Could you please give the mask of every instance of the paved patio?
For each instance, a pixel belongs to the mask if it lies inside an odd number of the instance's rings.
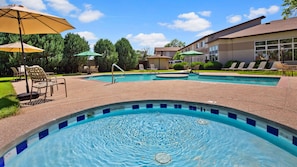
[[[293,128],[297,130],[297,77],[282,77],[277,87],[274,87],[212,83],[203,83],[192,81],[185,81],[181,80],[173,81],[150,81],[130,83],[117,83],[113,84],[87,80],[83,79],[84,76],[73,76],[69,77],[65,77],[67,81],[68,97],[65,98],[64,90],[61,85],[58,91],[54,87],[54,95],[48,97],[49,100],[45,103],[41,103],[34,105],[27,105],[27,101],[21,102],[20,114],[0,120],[0,152],[14,141],[33,129],[37,128],[55,119],[89,108],[112,103],[139,100],[165,99],[168,100],[182,100],[205,103],[214,102],[219,105],[235,108],[241,110],[261,116]],[[13,85],[17,93],[21,93],[25,92],[25,80],[18,82],[14,82]]]

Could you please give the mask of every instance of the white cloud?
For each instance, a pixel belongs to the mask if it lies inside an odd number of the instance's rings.
[[[134,36],[133,34],[128,34],[126,37],[127,39],[133,43],[138,45],[142,47],[147,47],[151,48],[158,47],[162,47],[171,41],[168,41],[164,35],[165,34],[159,33],[152,33],[148,34],[140,33]],[[142,48],[138,48],[136,49],[140,49]]]
[[[196,37],[203,37],[210,34],[214,33],[216,31],[211,30],[207,30],[202,32],[201,32],[196,35]]]
[[[94,33],[87,31],[84,31],[80,32],[75,33],[79,35],[80,35],[80,36],[85,38],[87,41],[92,40],[97,40],[98,39]]]
[[[211,15],[211,11],[202,11],[198,13],[203,16],[208,17]]]
[[[69,0],[45,0],[47,1],[49,6],[60,13],[64,14],[62,15],[67,15],[71,13],[71,12],[75,12],[79,11],[79,9],[68,1]]]
[[[78,18],[80,21],[86,23],[91,22],[97,20],[105,15],[98,10],[93,10],[91,9],[91,5],[87,4],[85,6],[85,11],[80,14]]]
[[[42,0],[11,0],[12,4],[16,4],[25,6],[27,8],[34,10],[43,11],[41,10],[46,10],[46,6],[43,2]]]
[[[270,8],[257,8],[259,9],[250,8],[250,13],[247,15],[243,15],[249,19],[253,19],[260,16],[264,15],[264,16],[273,14],[277,13],[280,9],[280,7],[275,5],[272,6],[268,7]]]
[[[232,23],[237,23],[241,21],[242,20],[242,16],[240,15],[229,15],[231,16],[227,16],[226,20],[227,18],[227,22],[231,23],[234,24]]]
[[[211,23],[205,19],[201,18],[196,14],[193,12],[188,13],[181,14],[177,17],[180,19],[173,21],[173,23],[172,24],[166,23],[159,23],[159,25],[169,27],[167,28],[177,29],[181,29],[185,31],[189,31],[194,32],[204,30],[210,27],[211,25]]]

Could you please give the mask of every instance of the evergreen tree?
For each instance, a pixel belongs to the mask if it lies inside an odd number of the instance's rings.
[[[88,42],[83,38],[82,38],[77,34],[69,33],[65,35],[64,42],[64,50],[63,57],[61,62],[61,66],[64,72],[69,73],[74,73],[78,71],[78,67],[80,63],[87,60],[87,57],[77,57],[74,55],[82,52],[90,50]]]
[[[136,66],[138,62],[138,58],[129,42],[126,38],[122,38],[116,42],[115,47],[118,54],[119,61],[118,62],[118,66],[119,66],[125,70],[135,69]]]

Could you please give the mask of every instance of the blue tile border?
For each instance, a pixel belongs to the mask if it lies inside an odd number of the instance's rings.
[[[256,121],[250,118],[246,118],[246,123],[253,126],[256,126]]]
[[[146,108],[153,108],[153,104],[146,104]]]
[[[64,128],[68,126],[68,121],[64,121],[64,122],[59,123],[59,129],[60,129]]]
[[[0,157],[0,167],[4,167],[5,166],[4,159],[3,157]]]
[[[27,148],[27,140],[26,140],[22,142],[17,145],[16,148],[17,154],[19,154]]]
[[[78,116],[76,119],[78,123],[79,122],[85,120],[85,115],[80,115],[82,116]]]
[[[46,130],[39,132],[39,140],[49,135],[49,133],[48,129],[44,129]]]
[[[159,101],[147,101],[127,102],[111,104],[104,106],[97,107],[92,109],[81,111],[76,114],[62,118],[58,121],[54,122],[56,123],[51,125],[58,128],[55,130],[60,130],[66,127],[68,127],[71,121],[71,125],[88,119],[94,116],[102,114],[106,114],[120,110],[127,109],[131,109],[136,111],[143,108],[144,105],[146,109],[160,108],[179,109],[184,108],[193,111],[197,111],[197,109],[204,114],[212,114],[225,116],[230,119],[234,120],[243,121],[242,123],[248,124],[253,128],[266,127],[265,132],[273,135],[276,137],[282,136],[291,143],[292,147],[297,147],[297,130],[288,129],[284,125],[280,125],[276,123],[242,111],[236,110],[229,108],[220,106],[220,107],[214,105],[197,103],[193,102],[178,101],[172,101],[163,100]],[[27,148],[30,147],[30,140],[29,138],[22,141],[13,148],[12,148],[6,152],[7,154],[10,150],[15,149],[17,154],[19,154]],[[48,136],[54,131],[49,128],[44,128],[39,131],[40,132],[34,133],[38,135],[38,140],[32,142],[36,142]],[[0,167],[4,167],[6,163],[5,154],[0,156]],[[233,112],[226,112],[231,111]]]
[[[267,125],[267,132],[276,136],[278,136],[279,132],[280,131],[276,128],[269,125]]]

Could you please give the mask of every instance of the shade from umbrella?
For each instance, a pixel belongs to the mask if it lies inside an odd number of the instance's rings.
[[[0,7],[0,32],[19,34],[20,36],[20,42],[23,44],[22,34],[57,34],[66,30],[73,29],[75,28],[64,19],[51,15],[32,10],[20,5],[10,5],[8,6]],[[24,54],[25,53],[23,45],[21,45],[22,53],[24,60],[23,64],[26,65],[26,58]],[[26,88],[27,93],[29,93],[29,89],[26,71],[25,70]]]
[[[22,52],[22,49],[21,42],[16,42],[14,43],[7,44],[1,45],[0,46],[0,51],[11,52]],[[43,52],[44,50],[27,44],[25,43],[23,43],[24,52],[27,53],[39,52]]]

